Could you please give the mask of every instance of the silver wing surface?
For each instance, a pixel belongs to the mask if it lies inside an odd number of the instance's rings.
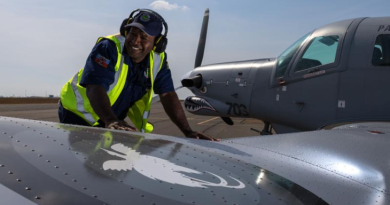
[[[297,204],[301,205],[316,204],[390,204],[389,194],[390,152],[390,126],[386,123],[364,123],[345,126],[332,130],[308,132],[269,136],[261,136],[231,139],[220,142],[213,142],[149,134],[135,133],[12,118],[0,117],[0,190],[1,204],[38,204],[42,205],[95,204],[117,205],[128,204],[242,204],[246,205],[255,204]]]

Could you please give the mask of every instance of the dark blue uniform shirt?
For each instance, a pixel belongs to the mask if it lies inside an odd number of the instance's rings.
[[[117,62],[117,51],[115,43],[109,40],[105,39],[95,45],[87,60],[80,83],[81,86],[86,87],[86,85],[102,85],[106,91],[108,91],[110,84],[114,82],[115,72],[115,66]],[[128,65],[129,67],[128,73],[124,88],[122,92],[112,108],[117,117],[120,119],[126,118],[127,111],[135,102],[142,98],[142,96],[146,94],[146,89],[151,87],[150,77],[146,77],[146,72],[149,67],[149,55],[147,55],[143,61],[139,63],[134,63],[127,53],[126,48],[124,48],[122,53],[124,58],[124,63]],[[154,94],[163,94],[169,92],[174,91],[173,81],[172,83],[171,73],[166,60],[168,56],[165,54],[163,65],[154,82]]]

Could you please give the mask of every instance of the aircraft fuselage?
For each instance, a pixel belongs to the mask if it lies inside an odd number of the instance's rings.
[[[390,75],[390,29],[388,24],[390,17],[381,17],[379,18],[360,18],[341,21],[326,25],[311,32],[294,44],[276,59],[271,58],[209,65],[198,67],[189,76],[201,75],[203,82],[200,88],[193,87],[189,88],[197,97],[199,103],[193,102],[191,96],[186,99],[186,109],[194,114],[229,117],[248,117],[255,118],[271,123],[276,126],[288,127],[297,130],[314,130],[330,125],[345,122],[370,121],[390,121],[390,96],[385,85]],[[212,109],[207,108],[199,99],[208,102]]]

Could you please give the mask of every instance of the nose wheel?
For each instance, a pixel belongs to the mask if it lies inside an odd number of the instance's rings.
[[[258,129],[251,128],[251,130],[256,132],[260,134],[261,135],[270,135],[274,134],[272,132],[273,127],[272,126],[269,122],[265,121],[264,122],[264,127],[262,131],[256,130]]]

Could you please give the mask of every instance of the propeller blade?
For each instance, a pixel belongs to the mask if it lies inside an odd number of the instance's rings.
[[[175,92],[176,91],[180,89],[184,87],[183,86],[179,86],[175,88]]]
[[[196,55],[195,64],[195,68],[199,67],[202,63],[205,48],[207,32],[209,17],[209,9],[206,9],[203,20],[201,32]]]
[[[151,103],[153,104],[159,101],[160,101],[160,99],[159,95],[154,95],[156,96],[152,97],[152,99]],[[179,86],[175,88],[175,92],[176,91],[180,89],[184,87],[183,86]]]
[[[151,103],[153,104],[159,101],[160,99],[159,95],[155,95],[152,99]]]
[[[234,125],[234,123],[230,117],[221,117],[221,118],[226,124],[230,125]]]

